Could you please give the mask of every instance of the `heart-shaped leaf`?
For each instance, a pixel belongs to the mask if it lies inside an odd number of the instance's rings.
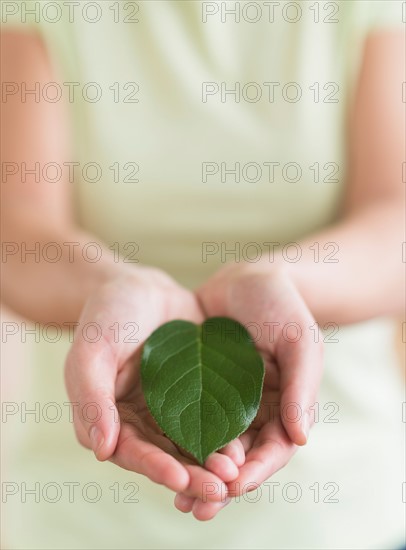
[[[141,375],[143,390],[147,405],[152,415],[165,434],[179,446],[193,455],[201,465],[209,454],[222,447],[246,430],[256,416],[260,403],[264,373],[263,361],[245,328],[236,321],[226,318],[208,318],[202,325],[180,320],[171,321],[156,329],[145,343],[141,363]]]

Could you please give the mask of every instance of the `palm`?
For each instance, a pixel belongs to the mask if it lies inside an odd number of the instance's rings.
[[[237,320],[249,329],[258,350],[264,358],[266,372],[261,406],[255,420],[246,432],[240,436],[246,455],[245,464],[240,468],[238,478],[228,485],[231,494],[240,494],[259,485],[289,461],[296,449],[296,445],[302,445],[307,441],[308,414],[317,390],[321,373],[321,346],[315,339],[310,327],[314,325],[314,320],[292,282],[281,272],[271,272],[269,268],[234,264],[222,269],[197,292],[206,316],[226,316]],[[293,335],[288,327],[294,328]],[[299,338],[294,330],[299,330]]]
[[[255,419],[248,429],[239,437],[246,454],[245,464],[240,470],[238,479],[228,484],[229,492],[232,497],[257,488],[265,480],[286,464],[298,448],[290,439],[283,425],[281,414],[280,376],[275,363],[265,359],[265,376],[261,403]],[[271,472],[267,466],[267,458],[274,464]]]
[[[235,445],[223,450],[223,454],[215,453],[209,457],[204,468],[198,465],[194,459],[165,436],[149,411],[143,394],[140,376],[140,349],[127,361],[121,372],[125,373],[126,385],[122,387],[120,396],[116,403],[120,424],[120,429],[115,450],[110,460],[119,466],[129,470],[143,473],[148,476],[151,480],[164,485],[171,489],[202,498],[204,487],[214,483],[219,487],[218,495],[212,495],[214,500],[220,500],[226,491],[224,483],[236,477],[237,473],[237,468],[232,459],[236,453]],[[132,375],[127,375],[130,370]]]
[[[134,364],[133,368],[135,373],[128,391],[117,402],[117,407],[120,423],[120,431],[115,452],[111,459],[115,463],[132,471],[132,461],[144,455],[153,453],[159,462],[167,462],[166,454],[172,456],[181,463],[193,464],[170,439],[166,437],[148,410],[142,390],[139,365]],[[133,363],[137,362],[133,358]]]
[[[202,489],[209,484],[216,484],[221,490],[210,498],[220,500],[226,489],[224,483],[236,477],[238,472],[236,464],[243,455],[243,448],[229,448],[221,454],[215,453],[210,457],[203,468],[187,457],[163,434],[148,411],[142,392],[140,377],[140,362],[143,344],[153,331],[161,325],[171,320],[180,319],[201,323],[204,317],[196,298],[191,292],[179,286],[167,276],[154,270],[139,269],[134,275],[127,275],[106,284],[90,297],[83,311],[74,342],[66,363],[66,381],[69,394],[73,400],[83,404],[91,402],[97,404],[100,411],[99,420],[83,419],[74,421],[76,432],[82,444],[93,449],[100,460],[109,459],[119,466],[145,475],[152,480],[176,491],[181,491],[197,497],[202,496]],[[104,336],[92,345],[84,336],[80,327],[96,321]],[[129,338],[124,327],[137,328],[136,333]],[[96,430],[96,438],[92,438],[92,430]]]

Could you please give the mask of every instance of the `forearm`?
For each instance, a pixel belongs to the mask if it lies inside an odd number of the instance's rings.
[[[41,323],[54,322],[58,323],[75,322],[78,318],[81,310],[89,294],[100,284],[124,270],[124,264],[116,262],[111,251],[103,245],[93,236],[74,228],[50,227],[46,221],[22,216],[18,224],[6,224],[3,230],[2,257],[2,300],[10,307],[24,317]]]
[[[300,243],[303,257],[296,263],[288,263],[280,255],[276,263],[291,276],[319,324],[330,322],[341,324],[358,322],[372,317],[384,315],[399,316],[404,313],[405,301],[405,265],[402,261],[402,244],[405,232],[405,218],[404,205],[399,201],[390,201],[386,204],[372,205],[357,213],[347,217],[334,226],[310,236]],[[328,243],[336,243],[339,251],[330,259],[325,259],[326,253],[324,246]],[[319,258],[316,257],[314,243],[318,243],[317,248],[320,252]]]

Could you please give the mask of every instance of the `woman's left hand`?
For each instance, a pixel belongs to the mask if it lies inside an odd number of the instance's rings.
[[[283,268],[266,265],[242,264],[230,264],[221,269],[196,292],[206,317],[223,316],[237,320],[246,327],[264,359],[265,367],[264,389],[260,408],[256,418],[247,431],[240,436],[246,455],[244,464],[239,468],[239,477],[228,484],[229,496],[237,496],[256,488],[288,462],[295,452],[298,445],[305,445],[312,422],[311,408],[315,402],[322,371],[322,345],[312,316],[295,286]],[[206,502],[179,494],[175,498],[175,507],[184,512],[193,511],[196,518],[202,520],[212,519],[225,504],[220,502]]]

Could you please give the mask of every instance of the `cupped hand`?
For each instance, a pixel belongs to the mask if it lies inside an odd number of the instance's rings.
[[[312,421],[311,408],[315,402],[322,372],[322,346],[315,330],[315,321],[295,286],[283,269],[253,264],[231,264],[224,267],[196,292],[206,317],[223,316],[233,318],[246,327],[264,359],[265,369],[264,389],[260,409],[254,422],[239,439],[245,451],[245,462],[240,466],[238,477],[228,483],[228,496],[237,496],[256,488],[289,461],[298,447],[306,443]],[[184,512],[192,512],[198,520],[212,519],[228,501],[208,502],[179,493],[175,499],[175,507]]]
[[[75,332],[74,342],[67,357],[65,375],[68,394],[73,405],[75,430],[79,440],[84,446],[92,449],[99,460],[109,460],[121,467],[145,475],[153,481],[185,495],[185,498],[202,498],[204,488],[211,484],[219,487],[219,491],[207,496],[209,501],[219,501],[225,497],[227,490],[225,483],[238,477],[238,467],[244,462],[244,452],[240,441],[233,442],[219,452],[212,454],[207,460],[204,468],[192,461],[164,435],[148,411],[142,392],[140,380],[140,360],[143,343],[150,334],[163,323],[176,319],[183,319],[200,324],[205,318],[194,294],[180,286],[164,272],[150,268],[138,268],[130,273],[121,273],[95,290],[86,303]]]

